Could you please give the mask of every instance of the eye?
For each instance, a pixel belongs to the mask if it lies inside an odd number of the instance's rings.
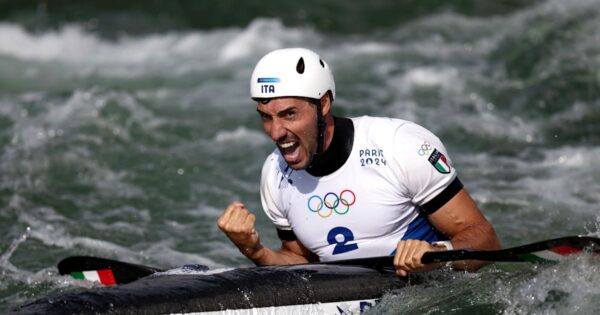
[[[287,119],[292,119],[296,117],[296,111],[294,110],[289,110],[284,113],[284,117]]]
[[[266,121],[270,119],[270,116],[264,113],[260,112],[258,112],[259,115],[261,120],[264,121]]]

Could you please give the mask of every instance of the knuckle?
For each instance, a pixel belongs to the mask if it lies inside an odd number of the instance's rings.
[[[415,266],[420,264],[420,258],[416,255],[414,255],[411,260],[412,265]]]

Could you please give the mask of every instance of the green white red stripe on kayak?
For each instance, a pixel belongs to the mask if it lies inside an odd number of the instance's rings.
[[[566,245],[562,245],[546,250],[539,251],[526,254],[520,255],[520,257],[523,261],[536,262],[544,263],[557,262],[569,255],[577,254],[583,252],[582,249]]]
[[[111,269],[104,269],[100,270],[76,271],[69,273],[73,278],[81,280],[85,280],[99,282],[104,285],[110,286],[111,285],[116,285],[115,278]]]

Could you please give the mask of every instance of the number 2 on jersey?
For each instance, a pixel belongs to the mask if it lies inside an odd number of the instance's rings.
[[[335,227],[329,231],[327,238],[329,244],[332,245],[336,244],[333,251],[333,255],[341,254],[350,251],[358,249],[358,245],[354,243],[355,244],[347,244],[354,240],[354,236],[351,230],[345,227]]]

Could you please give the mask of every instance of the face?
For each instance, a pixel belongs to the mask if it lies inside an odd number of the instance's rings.
[[[289,97],[271,99],[268,103],[264,104],[260,102],[257,103],[257,110],[262,120],[263,127],[265,131],[273,140],[283,156],[288,165],[293,169],[298,170],[308,167],[317,149],[317,120],[315,107],[307,100],[303,98]]]

